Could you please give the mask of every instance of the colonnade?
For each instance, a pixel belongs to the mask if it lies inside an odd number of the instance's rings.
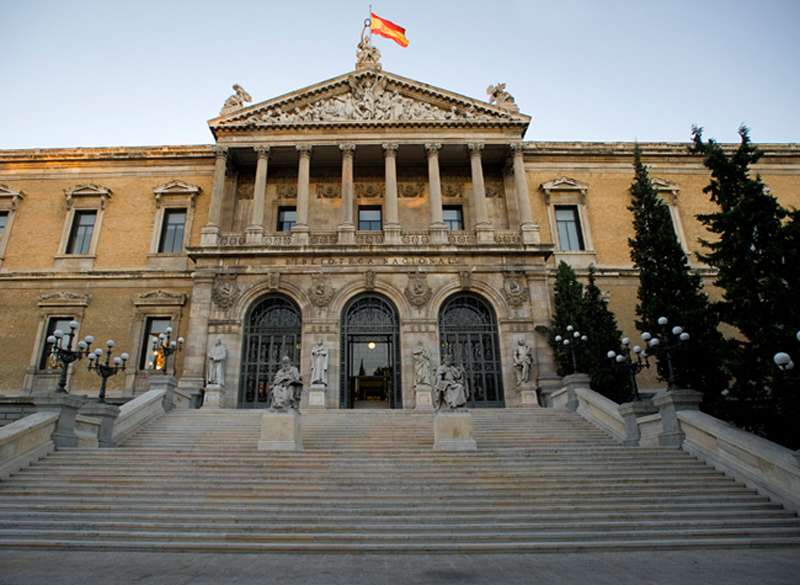
[[[494,243],[493,225],[488,215],[482,160],[483,143],[468,143],[477,236],[478,243]],[[442,195],[439,162],[440,143],[425,143],[424,147],[427,156],[430,215],[430,235],[432,244],[447,244],[447,230],[443,218]],[[338,227],[339,243],[355,243],[353,160],[357,146],[349,141],[339,144],[342,158],[341,213]],[[382,148],[385,162],[384,243],[400,243],[396,159],[399,143],[383,143]],[[296,222],[292,230],[292,245],[309,245],[310,231],[308,223],[310,174],[310,164],[313,148],[312,144],[300,144],[296,146],[299,158],[298,169]],[[257,159],[253,201],[247,233],[247,245],[261,245],[264,235],[263,220],[266,201],[266,188],[270,145],[253,146]],[[522,143],[510,144],[513,161],[514,181],[520,217],[519,229],[524,244],[539,244],[538,226],[533,220],[524,165]],[[225,177],[229,147],[217,145],[214,149],[215,167],[208,222],[202,231],[201,245],[217,246],[219,241]]]

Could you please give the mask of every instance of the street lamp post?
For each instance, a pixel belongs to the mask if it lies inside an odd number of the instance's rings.
[[[789,380],[793,382],[800,380],[800,376],[792,372],[795,365],[788,353],[783,352],[779,352],[774,355],[773,359],[775,363],[782,372],[785,380]],[[800,330],[796,334],[796,339],[800,342]]]
[[[636,380],[636,375],[644,369],[650,367],[647,353],[639,345],[629,348],[630,341],[627,337],[622,339],[624,349],[624,353],[617,354],[614,350],[608,352],[607,356],[611,361],[612,366],[616,369],[626,370],[629,374],[632,392],[632,401],[641,401],[641,398]],[[636,356],[635,360],[632,354]]]
[[[671,341],[667,330],[668,319],[662,316],[658,319],[658,323],[661,329],[661,339],[654,337],[648,332],[643,332],[641,335],[642,340],[646,342],[653,351],[666,358],[668,370],[668,390],[676,390],[680,389],[677,379],[673,362],[674,356],[673,352],[678,349],[682,349],[690,337],[680,326],[674,326],[671,331],[674,337]]]
[[[62,330],[57,329],[47,338],[47,342],[51,344],[51,353],[56,361],[61,363],[62,369],[56,392],[58,394],[67,394],[66,386],[67,374],[69,365],[75,361],[79,360],[90,353],[90,346],[95,339],[91,336],[86,336],[84,340],[79,341],[77,345],[77,350],[72,349],[75,333],[75,331],[80,324],[74,320],[69,323],[70,331],[66,335]],[[62,347],[62,341],[66,336],[66,342]]]
[[[105,400],[107,379],[120,371],[125,371],[126,363],[130,356],[126,353],[122,353],[121,356],[113,358],[113,365],[111,365],[111,357],[112,349],[115,344],[113,340],[108,340],[105,364],[101,362],[103,350],[99,348],[87,355],[90,362],[88,366],[89,371],[95,370],[102,380],[98,403],[105,404]]]
[[[183,337],[179,337],[177,341],[171,341],[172,327],[167,327],[166,333],[162,333],[157,337],[152,337],[153,351],[160,355],[163,361],[162,374],[167,375],[167,359],[176,352],[181,350],[184,339]]]
[[[576,355],[582,343],[588,341],[588,337],[582,334],[571,325],[566,328],[567,334],[563,337],[560,335],[555,336],[555,341],[561,344],[562,348],[570,355],[573,367],[573,374],[578,372]]]

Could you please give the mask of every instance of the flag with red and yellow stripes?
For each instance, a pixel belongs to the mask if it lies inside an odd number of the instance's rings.
[[[371,16],[371,32],[379,35],[385,38],[393,40],[403,47],[407,47],[409,43],[405,36],[405,29],[387,20],[381,18],[372,13]]]

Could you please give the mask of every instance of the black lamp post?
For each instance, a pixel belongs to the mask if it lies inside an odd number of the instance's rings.
[[[51,344],[51,353],[57,362],[61,363],[62,369],[56,393],[67,394],[66,386],[68,366],[75,361],[79,360],[90,353],[90,346],[94,339],[92,336],[86,336],[84,340],[79,341],[77,350],[72,349],[76,329],[80,324],[74,320],[69,323],[70,331],[66,335],[62,330],[57,329],[47,338],[47,342]],[[62,348],[62,339],[67,335],[66,343]]]
[[[650,348],[660,356],[665,356],[668,369],[668,390],[678,390],[680,387],[677,382],[673,361],[674,356],[673,352],[678,349],[682,349],[690,337],[688,333],[684,331],[682,327],[678,326],[673,327],[671,331],[674,337],[670,339],[667,329],[668,319],[665,317],[659,317],[658,322],[661,329],[661,339],[654,337],[648,332],[643,332],[641,336],[642,340],[649,344]]]
[[[623,338],[622,342],[624,347],[623,349],[624,353],[617,354],[615,351],[608,351],[607,356],[611,361],[613,368],[621,370],[627,370],[629,374],[632,391],[631,401],[641,401],[641,398],[635,376],[645,368],[649,368],[648,354],[639,346],[629,347],[630,342],[629,338]]]
[[[167,376],[167,361],[170,356],[176,352],[181,350],[184,339],[183,337],[179,337],[177,341],[171,341],[170,338],[173,330],[169,326],[164,333],[159,334],[158,338],[153,337],[153,351],[160,355],[163,361],[162,373]]]
[[[578,372],[577,363],[577,352],[583,342],[587,341],[588,337],[582,334],[571,325],[566,328],[567,333],[563,338],[560,334],[554,338],[556,342],[560,343],[565,351],[570,355],[573,367],[573,374]]]
[[[114,340],[108,340],[105,364],[101,363],[101,359],[104,352],[99,348],[87,355],[90,362],[88,366],[89,371],[95,370],[102,378],[102,380],[98,403],[105,404],[106,387],[107,379],[115,374],[119,371],[125,371],[126,363],[130,356],[126,353],[121,354],[121,356],[113,359],[113,365],[111,365],[111,355],[114,344]]]

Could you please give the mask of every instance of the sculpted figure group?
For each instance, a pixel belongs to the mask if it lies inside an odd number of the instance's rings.
[[[281,361],[282,366],[276,373],[272,381],[271,398],[271,405],[270,410],[274,412],[279,411],[298,410],[300,401],[303,383],[302,378],[297,368],[291,365],[291,362],[288,356],[284,356]]]
[[[438,410],[446,409],[454,410],[465,407],[469,391],[467,382],[466,373],[463,366],[458,367],[453,365],[451,356],[445,356],[442,363],[437,370],[435,375],[434,392],[434,407]]]

